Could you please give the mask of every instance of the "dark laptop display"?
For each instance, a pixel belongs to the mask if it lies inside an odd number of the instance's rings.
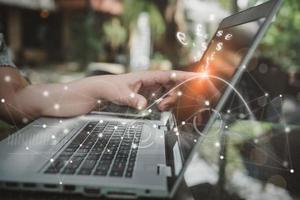
[[[201,78],[197,78],[182,85],[181,90],[182,94],[179,98],[174,113],[176,124],[174,131],[178,136],[177,141],[173,143],[173,162],[174,163],[173,176],[181,176],[181,171],[191,159],[191,152],[196,145],[198,140],[204,138],[212,122],[216,119],[223,120],[220,111],[226,99],[239,78],[249,62],[256,48],[272,19],[276,11],[280,4],[280,1],[270,1],[261,5],[252,8],[227,18],[222,21],[218,29],[214,35],[205,53],[199,62],[193,65],[190,70],[198,73]]]
[[[257,20],[230,27],[219,29],[214,36],[208,48],[206,53],[199,63],[195,65],[193,70],[203,74],[203,78],[194,80],[183,85],[183,94],[179,99],[175,115],[178,120],[177,125],[180,132],[184,133],[188,130],[193,130],[193,139],[190,146],[202,135],[203,129],[213,113],[217,114],[217,118],[220,118],[220,114],[216,109],[217,103],[227,87],[231,87],[229,84],[231,80],[251,46],[260,27],[263,23],[264,19],[259,19]],[[183,154],[188,156],[188,151]]]

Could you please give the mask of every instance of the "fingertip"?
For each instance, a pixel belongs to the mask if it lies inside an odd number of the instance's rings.
[[[139,98],[138,102],[136,106],[136,107],[138,110],[142,110],[142,109],[146,108],[147,104],[147,100],[143,97],[141,98]]]

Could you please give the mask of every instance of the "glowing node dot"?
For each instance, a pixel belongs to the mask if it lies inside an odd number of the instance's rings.
[[[107,149],[107,152],[110,152],[110,149]]]
[[[281,98],[284,96],[281,94],[278,96]]]
[[[258,139],[254,139],[254,143],[256,144],[260,141]]]
[[[103,123],[103,120],[100,120],[100,123]]]
[[[64,86],[64,90],[68,90],[68,86]]]
[[[230,114],[231,112],[231,110],[227,110],[227,113]]]
[[[125,137],[121,136],[121,140],[123,140],[123,138]]]
[[[65,134],[69,133],[69,130],[68,129],[64,129],[63,132]]]
[[[58,104],[54,104],[54,108],[55,110],[59,110],[60,109],[60,105]]]
[[[194,140],[195,144],[197,141],[195,138]]]
[[[290,169],[290,173],[294,173],[295,172],[294,169]]]
[[[61,186],[63,184],[61,180],[59,183]]]
[[[289,133],[291,131],[290,127],[285,127],[285,131],[284,129],[285,133]]]
[[[226,124],[225,129],[228,129],[228,126]]]
[[[179,131],[178,130],[178,128],[176,127],[172,130],[175,132]]]
[[[7,74],[4,78],[5,83],[6,82],[10,82],[11,81],[11,77],[8,75]]]
[[[247,68],[245,64],[244,66],[243,64],[242,69],[246,69]]]
[[[243,113],[240,113],[239,116],[239,118],[243,119],[247,116]]]
[[[87,131],[88,136],[90,133],[90,131]]]
[[[220,143],[218,142],[216,142],[215,145],[215,147],[220,147]]]
[[[157,128],[157,125],[155,124],[154,123],[153,128]]]
[[[97,100],[97,103],[100,104],[101,104],[101,100]]]
[[[133,124],[131,128],[135,128],[135,126]]]
[[[60,125],[62,123],[64,122],[61,120],[59,120]]]
[[[155,97],[157,95],[154,93],[152,93],[152,97]]]
[[[57,137],[54,135],[52,135],[51,138],[54,139]]]
[[[179,132],[176,132],[176,136],[179,136]]]
[[[27,145],[25,149],[28,150],[29,150],[29,147]]]
[[[211,103],[207,100],[203,103],[207,106],[211,105],[209,104]]]
[[[78,145],[81,147],[82,147],[82,144]]]
[[[178,91],[177,94],[178,96],[182,96],[182,92],[180,91]]]
[[[126,125],[126,122],[123,122],[120,124],[125,125]]]
[[[115,131],[117,129],[119,128],[116,126],[114,126]]]
[[[97,136],[100,138],[104,137],[103,136],[103,134],[101,133]]]
[[[135,94],[134,93],[130,93],[130,98],[134,98],[135,96]]]
[[[137,148],[137,144],[133,143],[132,146],[133,149],[136,149]]]
[[[43,123],[42,128],[46,129],[44,128],[47,128],[47,126],[48,125],[44,124]]]
[[[43,94],[44,97],[48,97],[49,96],[49,92],[48,91],[44,91]]]
[[[1,100],[1,103],[5,103],[5,99],[3,97]]]
[[[51,157],[50,162],[53,163],[54,161],[53,157],[52,159]]]
[[[222,156],[221,154],[220,159],[223,160],[224,158],[223,154]]]
[[[184,125],[187,123],[184,121],[182,121],[181,124]]]
[[[176,78],[177,74],[174,72],[171,73],[171,78]]]
[[[265,93],[265,97],[268,97],[270,95],[267,93]]]
[[[151,113],[152,113],[152,109],[148,109],[148,112]]]
[[[23,118],[22,121],[24,124],[28,123],[29,120],[27,118]]]

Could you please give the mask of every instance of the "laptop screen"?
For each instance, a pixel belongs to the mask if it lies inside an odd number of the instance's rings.
[[[265,18],[261,18],[254,21],[250,21],[245,23],[219,29],[216,32],[207,48],[205,53],[200,61],[190,68],[191,71],[198,72],[203,77],[184,83],[180,89],[181,91],[174,114],[177,124],[174,129],[174,133],[178,136],[177,144],[173,144],[173,152],[174,166],[173,175],[177,176],[180,172],[193,147],[199,138],[204,136],[202,132],[213,113],[216,117],[220,116],[220,112],[216,110],[216,106],[232,79],[252,45],[257,34],[264,23]]]

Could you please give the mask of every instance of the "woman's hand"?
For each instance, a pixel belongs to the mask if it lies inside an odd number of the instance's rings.
[[[127,105],[136,108],[141,109],[146,107],[148,103],[147,99],[153,92],[157,93],[157,98],[160,97],[158,92],[162,89],[169,89],[195,75],[194,73],[175,71],[157,71],[132,73],[120,75],[94,76],[68,83],[62,84],[38,84],[32,85],[24,84],[25,82],[16,69],[2,67],[0,70],[0,118],[12,123],[26,122],[42,116],[63,117],[71,117],[85,114],[91,111],[97,104],[98,100],[103,99],[121,105]],[[165,96],[163,100],[159,102],[158,107],[162,110],[169,108],[175,101],[177,95],[173,92]]]
[[[95,90],[96,98],[101,98],[119,105],[127,105],[138,109],[142,109],[146,107],[149,103],[147,99],[156,97],[154,98],[158,99],[162,95],[161,92],[164,91],[168,92],[172,88],[184,81],[196,75],[195,73],[178,71],[152,71],[148,72],[141,72],[131,73],[120,75],[111,75],[91,77],[91,82],[90,87],[93,87]],[[165,110],[171,107],[176,100],[177,94],[174,90],[164,97],[157,105],[160,110]]]

